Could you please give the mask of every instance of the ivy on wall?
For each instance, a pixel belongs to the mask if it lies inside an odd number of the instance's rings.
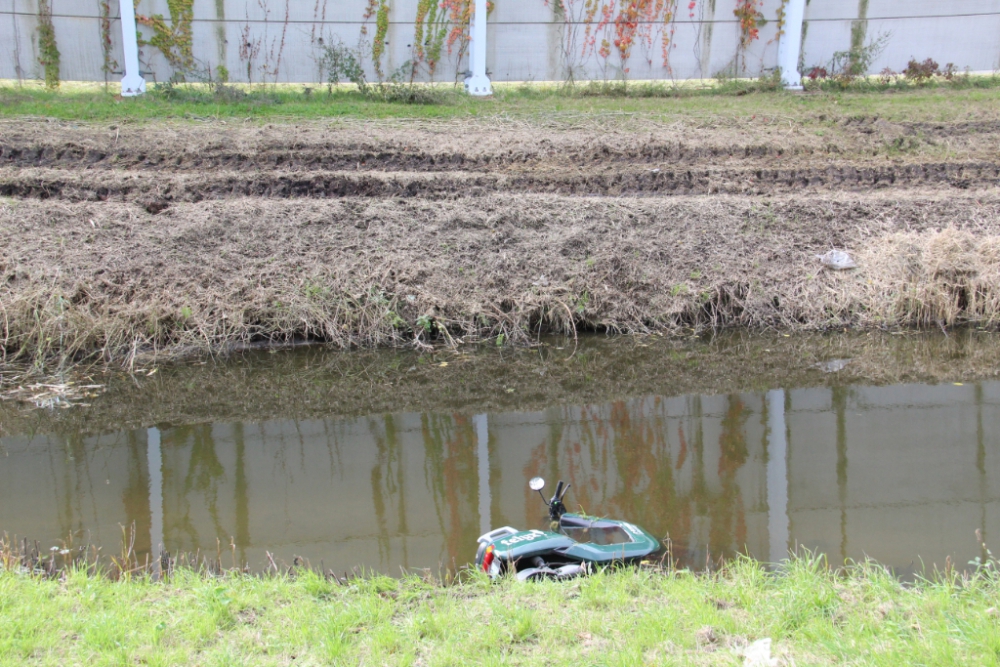
[[[416,63],[425,63],[432,77],[440,60],[445,40],[448,34],[449,26],[447,18],[437,0],[419,0],[415,22],[414,49],[414,59]]]
[[[739,21],[739,39],[736,57],[737,64],[742,60],[742,68],[745,72],[746,66],[745,53],[751,43],[759,38],[759,29],[767,22],[761,10],[764,0],[737,0],[733,13]]]
[[[107,85],[110,75],[119,69],[119,64],[112,56],[113,43],[111,32],[111,13],[110,4],[111,0],[99,0],[100,22],[100,35],[103,60],[101,69],[104,74],[105,84]]]
[[[52,11],[49,0],[38,0],[38,31],[39,49],[38,62],[43,67],[45,84],[48,89],[57,89],[60,84],[60,53],[58,49],[52,16]]]
[[[572,72],[577,65],[577,60],[596,54],[606,65],[613,54],[617,55],[622,79],[627,79],[630,69],[629,63],[637,46],[650,66],[653,62],[653,54],[658,43],[663,67],[670,72],[670,52],[673,46],[679,0],[544,0],[546,5],[555,6],[566,27],[564,55],[567,71]],[[695,4],[693,0],[686,5],[692,18]]]
[[[193,69],[194,63],[192,42],[193,0],[167,0],[170,17],[170,24],[162,14],[144,15],[138,13],[139,0],[134,0],[137,9],[136,22],[151,29],[154,35],[147,41],[140,39],[140,45],[149,45],[159,50],[174,70],[184,72]]]
[[[379,78],[383,78],[382,59],[384,53],[389,24],[390,5],[389,0],[369,0],[364,15],[365,20],[375,17],[375,32],[372,43],[372,58],[374,67]]]
[[[421,65],[425,65],[432,78],[447,47],[447,54],[452,54],[454,45],[458,45],[458,62],[462,60],[469,43],[469,30],[474,0],[418,0],[414,26],[414,39],[410,59],[400,71],[406,68],[412,81]],[[392,0],[367,0],[363,17],[366,22],[374,18],[375,29],[372,39],[370,55],[379,81],[385,78],[382,61],[385,54]],[[487,0],[487,14],[492,14],[495,3],[491,0]],[[367,22],[361,29],[362,42],[368,34]],[[398,71],[391,76],[398,76]]]
[[[787,6],[790,0],[781,0],[780,5],[777,10],[776,16],[777,20],[777,31],[775,39],[778,39],[785,34],[784,28],[786,24],[787,14]]]

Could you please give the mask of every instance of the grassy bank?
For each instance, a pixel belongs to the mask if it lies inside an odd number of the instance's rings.
[[[56,581],[0,571],[0,665],[218,664],[293,665],[467,665],[472,664],[571,665],[741,665],[748,644],[770,637],[776,665],[1000,665],[1000,580],[992,570],[966,579],[944,576],[904,586],[879,566],[861,565],[834,574],[820,561],[797,557],[773,575],[749,560],[735,561],[719,574],[703,575],[681,572],[628,571],[605,573],[568,583],[492,584],[478,576],[447,588],[415,577],[400,580],[378,577],[341,582],[312,573],[262,578],[236,574],[214,577],[182,570],[160,584],[141,577],[117,582],[75,571]]]
[[[387,119],[451,119],[490,118],[498,116],[559,118],[576,114],[634,114],[645,116],[708,114],[742,115],[751,107],[756,114],[806,115],[851,113],[912,120],[952,117],[956,97],[974,106],[996,100],[1000,90],[1000,76],[969,76],[916,85],[902,80],[891,85],[859,80],[850,85],[810,84],[806,94],[787,93],[773,80],[731,80],[671,83],[657,82],[598,82],[575,84],[496,84],[491,99],[472,98],[450,84],[416,87],[425,103],[406,103],[403,89],[387,95],[364,95],[349,85],[328,88],[317,84],[246,85],[166,84],[151,86],[149,95],[122,100],[113,84],[107,90],[99,84],[68,83],[55,92],[32,84],[19,86],[9,81],[0,86],[0,118],[35,116],[78,121],[105,121],[173,119],[195,120],[253,119],[277,121],[340,118]]]

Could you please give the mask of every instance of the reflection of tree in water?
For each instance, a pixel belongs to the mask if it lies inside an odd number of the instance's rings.
[[[62,462],[57,461],[56,456],[61,453],[54,447],[49,449],[49,462],[54,488],[61,497],[57,503],[59,531],[61,536],[67,537],[83,530],[84,524],[84,510],[81,501],[92,493],[94,486],[90,471],[90,463],[84,437],[77,429],[60,438],[64,442],[61,454]]]
[[[524,480],[537,476],[545,476],[550,483],[558,479],[566,479],[572,484],[576,485],[579,480],[570,466],[560,470],[560,453],[566,425],[572,422],[567,418],[570,408],[563,408],[559,417],[548,420],[548,433],[544,441],[530,451],[528,460],[524,467]],[[545,513],[537,499],[537,493],[524,484],[523,489],[526,513],[524,526],[532,528],[536,527]],[[582,505],[587,492],[586,488],[580,489],[575,486],[574,498],[567,497],[571,512],[578,502]]]
[[[708,501],[709,515],[711,519],[709,545],[710,550],[715,553],[727,553],[735,540],[736,549],[741,549],[746,543],[747,535],[745,511],[739,487],[736,481],[736,474],[745,463],[748,457],[748,450],[746,442],[746,423],[749,413],[739,395],[728,395],[727,400],[727,409],[722,421],[722,431],[719,438],[720,454],[718,465],[718,474],[723,493]]]
[[[212,432],[212,424],[198,424],[194,425],[173,427],[169,432],[170,438],[176,445],[181,445],[190,441],[191,445],[188,467],[184,481],[182,498],[186,506],[180,518],[178,529],[187,534],[193,547],[201,545],[196,529],[191,519],[189,498],[195,493],[202,494],[217,537],[228,537],[229,533],[222,527],[218,510],[218,486],[225,478],[225,469],[218,457]]]
[[[478,484],[475,429],[471,418],[463,415],[436,415],[422,414],[421,421],[425,452],[425,478],[430,489],[442,534],[446,536],[445,566],[460,562],[478,535],[478,518],[475,512],[477,506]]]
[[[441,533],[445,539],[442,561],[447,565],[467,559],[469,546],[475,542],[478,526],[476,511],[478,488],[475,429],[471,418],[461,415],[422,414],[421,419],[421,432],[424,449],[424,472],[426,487],[430,492]],[[380,559],[384,565],[390,560],[391,540],[394,534],[402,537],[402,562],[409,563],[405,543],[409,532],[407,516],[406,471],[400,425],[396,416],[387,415],[369,419],[369,428],[376,445],[376,462],[371,471],[373,502],[376,518]],[[391,526],[393,507],[398,521],[396,526]]]
[[[51,445],[45,448],[52,488],[55,494],[56,522],[57,539],[82,539],[88,542],[101,536],[89,533],[90,528],[99,525],[100,510],[94,490],[98,484],[103,485],[108,473],[99,463],[103,453],[112,449],[117,439],[123,437],[121,433],[86,437],[78,427],[65,430],[59,429],[50,436],[36,436]],[[130,486],[137,483],[132,474],[141,463],[130,457],[129,462]],[[133,520],[126,505],[126,523],[130,524]],[[130,448],[130,453],[135,455],[135,448]],[[116,534],[111,539],[118,539]],[[141,523],[140,515],[137,519]]]
[[[380,418],[368,418],[369,428],[376,445],[376,463],[371,472],[371,480],[374,508],[376,516],[379,556],[383,566],[388,562],[390,554],[390,534],[387,515],[387,504],[394,499],[397,506],[398,524],[397,533],[404,536],[402,560],[407,563],[406,542],[405,537],[408,532],[406,509],[404,464],[397,421],[393,415],[387,414]]]
[[[122,492],[122,501],[125,512],[125,526],[134,527],[135,542],[134,546],[137,553],[150,553],[155,545],[151,545],[150,534],[151,519],[150,506],[148,464],[146,460],[146,443],[139,440],[138,433],[133,430],[125,434],[128,457],[127,469],[128,481]]]
[[[709,549],[712,554],[730,554],[743,547],[747,538],[745,508],[736,476],[747,460],[746,423],[749,413],[740,397],[735,395],[727,397],[727,409],[721,420],[720,453],[716,473],[718,491],[713,491],[705,468],[701,397],[692,397],[684,416],[669,415],[665,399],[658,397],[593,406],[559,408],[559,416],[552,419],[547,439],[534,448],[525,467],[525,476],[546,473],[574,484],[569,509],[581,508],[595,514],[626,518],[652,530],[665,529],[675,544],[687,547],[693,538],[693,517],[705,516],[709,523]],[[679,490],[677,474],[691,457],[690,491]],[[534,525],[534,494],[529,491],[526,500],[528,522]],[[670,435],[676,433],[676,448],[671,446]]]

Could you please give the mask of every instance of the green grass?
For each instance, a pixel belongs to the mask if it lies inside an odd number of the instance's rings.
[[[620,571],[569,582],[520,584],[509,581],[492,584],[479,576],[447,588],[415,578],[368,577],[342,585],[312,573],[264,578],[237,574],[214,577],[181,570],[166,584],[141,578],[117,582],[72,571],[60,582],[0,571],[0,665],[136,664],[263,665],[497,665],[501,664],[548,665],[740,665],[746,643],[771,637],[773,654],[785,665],[1000,665],[1000,579],[997,574],[903,585],[882,568],[862,564],[835,575],[817,560],[796,557],[777,575],[748,560],[735,561],[720,575],[698,575],[687,572]]]
[[[591,83],[574,85],[497,84],[491,99],[470,98],[452,85],[422,86],[422,97],[433,98],[434,104],[408,104],[364,96],[351,86],[339,86],[330,91],[324,86],[292,85],[214,88],[203,84],[150,86],[150,93],[139,98],[121,99],[112,84],[107,91],[97,84],[66,84],[56,93],[34,85],[18,86],[10,82],[0,87],[0,118],[39,116],[68,120],[106,121],[167,119],[236,119],[295,120],[329,118],[365,118],[446,119],[512,117],[568,117],[616,114],[633,114],[650,118],[703,115],[741,117],[753,115],[791,117],[874,115],[891,119],[942,120],[970,117],[980,111],[995,114],[994,106],[1000,101],[1000,77],[982,76],[920,86],[903,83],[887,85],[865,82],[845,87],[814,83],[806,94],[788,93],[777,88],[773,81],[732,80],[702,84],[632,83]]]

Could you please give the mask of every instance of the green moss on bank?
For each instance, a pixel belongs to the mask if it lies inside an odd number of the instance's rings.
[[[940,578],[905,586],[880,567],[858,566],[837,575],[813,559],[797,558],[778,574],[769,574],[757,563],[742,559],[716,575],[622,571],[565,583],[491,584],[478,576],[460,585],[444,587],[415,578],[400,580],[376,577],[341,584],[314,574],[265,578],[234,574],[216,578],[180,570],[168,584],[139,579],[119,583],[75,572],[59,582],[0,571],[0,664],[103,664],[458,665],[478,664],[741,665],[747,643],[771,637],[778,665],[1000,664],[1000,578],[990,572],[965,580]]]

